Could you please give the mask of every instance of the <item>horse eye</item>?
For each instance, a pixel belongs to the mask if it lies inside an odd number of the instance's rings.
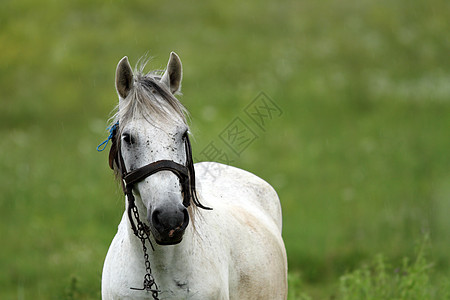
[[[130,145],[135,143],[135,141],[133,137],[128,133],[123,133],[122,136],[123,141],[127,144]]]

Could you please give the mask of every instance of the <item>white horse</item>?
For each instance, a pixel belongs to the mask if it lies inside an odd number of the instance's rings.
[[[126,56],[119,62],[116,72],[116,87],[119,97],[119,102],[111,131],[110,165],[122,180],[126,199],[126,208],[116,234],[110,246],[104,264],[102,278],[102,299],[186,299],[287,299],[287,262],[285,249],[281,234],[282,222],[280,202],[274,189],[267,183],[251,173],[229,166],[212,162],[204,162],[193,165],[184,107],[173,95],[181,89],[182,67],[179,57],[172,52],[165,72],[161,75],[156,72],[144,74],[142,68],[133,73]]]

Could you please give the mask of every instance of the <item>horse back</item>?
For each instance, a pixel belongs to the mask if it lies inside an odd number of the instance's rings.
[[[195,164],[196,173],[199,178],[198,182],[201,184],[200,189],[208,189],[208,193],[214,193],[216,201],[227,201],[231,205],[236,205],[245,207],[252,210],[254,213],[258,210],[272,221],[281,233],[282,227],[282,215],[280,201],[276,192],[271,185],[259,177],[247,171],[235,167],[213,162],[204,162]]]

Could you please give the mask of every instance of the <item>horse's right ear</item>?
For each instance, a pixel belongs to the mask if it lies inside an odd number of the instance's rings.
[[[118,64],[116,71],[115,82],[117,92],[121,98],[125,99],[133,86],[133,72],[128,60],[127,56],[126,56],[122,58]]]

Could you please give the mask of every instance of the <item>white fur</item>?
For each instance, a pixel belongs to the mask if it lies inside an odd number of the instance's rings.
[[[277,194],[269,184],[251,173],[229,166],[211,162],[195,164],[197,186],[200,202],[214,210],[189,209],[190,221],[180,244],[165,246],[157,245],[151,235],[155,251],[147,245],[153,276],[161,291],[159,299],[287,299],[287,263],[285,247],[281,235],[281,208]],[[133,233],[125,210],[117,232],[110,246],[104,264],[102,278],[102,299],[152,299],[150,292],[129,289],[142,287],[145,268],[141,242]],[[167,159],[183,164],[186,160],[182,135],[187,128],[181,118],[168,119],[155,117],[150,123],[147,119],[138,117],[123,124],[122,132],[133,133],[136,144],[131,147],[122,146],[122,151],[127,168],[137,168],[156,160]],[[174,205],[183,201],[177,177],[169,171],[163,171],[149,177],[135,186],[136,201],[142,221],[148,223],[147,216],[158,205]],[[121,102],[128,100],[121,98]]]

